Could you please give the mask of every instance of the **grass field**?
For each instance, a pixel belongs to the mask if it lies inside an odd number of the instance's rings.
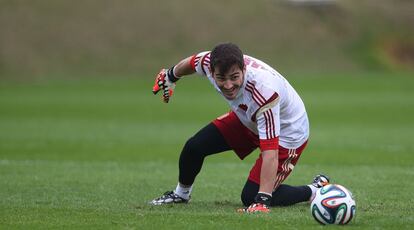
[[[170,104],[166,105],[151,93],[152,80],[85,80],[45,81],[26,83],[0,81],[0,229],[46,229],[50,228],[121,229],[283,229],[323,228],[310,216],[308,203],[273,209],[270,215],[240,215],[234,211],[241,206],[239,194],[258,151],[241,162],[231,151],[207,158],[202,171],[197,179],[190,204],[164,207],[151,207],[146,203],[156,196],[175,187],[177,178],[177,162],[181,148],[186,139],[211,120],[227,111],[228,107],[214,91],[206,80],[190,78],[181,81]],[[357,229],[411,229],[414,224],[413,200],[414,182],[414,77],[407,75],[362,74],[354,76],[291,77],[290,81],[301,95],[306,104],[311,123],[311,136],[309,145],[287,183],[294,185],[307,184],[316,173],[325,172],[336,182],[347,187],[355,194],[357,205],[356,219],[346,228]]]

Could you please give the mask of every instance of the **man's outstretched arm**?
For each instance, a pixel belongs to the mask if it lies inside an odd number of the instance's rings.
[[[187,57],[174,66],[169,69],[161,69],[156,77],[152,92],[155,94],[162,90],[163,92],[163,102],[168,103],[171,96],[172,96],[175,86],[175,82],[179,80],[182,76],[189,75],[195,73],[192,64],[191,66],[191,61],[192,57]]]
[[[182,60],[174,67],[174,71],[173,71],[176,77],[179,78],[183,76],[190,75],[194,73],[195,73],[195,71],[192,66],[190,62],[191,62],[192,56],[191,56]]]

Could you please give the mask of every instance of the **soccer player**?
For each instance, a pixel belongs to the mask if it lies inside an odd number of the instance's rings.
[[[305,201],[309,201],[319,187],[329,183],[329,178],[323,175],[317,175],[311,184],[302,186],[291,186],[282,183],[290,174],[306,146],[309,134],[309,128],[308,119],[304,104],[298,94],[285,78],[270,66],[255,58],[243,54],[237,45],[230,43],[218,44],[212,51],[202,52],[186,58],[169,69],[162,69],[157,76],[153,90],[154,94],[162,90],[164,102],[168,103],[177,82],[183,76],[197,73],[206,77],[229,104],[231,108],[230,112],[216,119],[202,129],[187,141],[180,155],[178,184],[175,190],[167,192],[149,203],[159,205],[174,203],[186,203],[190,200],[190,196],[196,176],[200,172],[205,157],[214,154],[229,150],[233,150],[239,158],[243,159],[259,146],[261,153],[252,168],[241,194],[241,201],[247,207],[238,211],[245,212],[270,212],[269,206],[283,206]]]

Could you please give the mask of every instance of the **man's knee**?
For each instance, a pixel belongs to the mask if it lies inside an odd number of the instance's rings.
[[[241,196],[241,200],[244,206],[246,206],[246,207],[253,203],[254,199],[254,195],[253,197],[252,195],[245,192],[245,190],[243,190]]]
[[[198,153],[202,152],[202,150],[200,146],[200,144],[198,144],[196,138],[192,137],[186,141],[186,142],[183,149],[183,153],[186,154],[191,154]]]
[[[241,200],[244,205],[244,206],[248,206],[252,204],[254,201],[254,199],[257,194],[259,189],[259,185],[249,180],[247,180],[245,185],[242,191],[241,196]]]

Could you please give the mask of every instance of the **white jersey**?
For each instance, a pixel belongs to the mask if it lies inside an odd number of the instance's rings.
[[[268,140],[278,138],[281,146],[288,149],[293,149],[299,147],[306,142],[309,136],[309,124],[307,115],[304,104],[298,94],[285,78],[270,66],[263,62],[250,56],[244,55],[244,60],[246,67],[246,72],[244,77],[244,81],[237,96],[234,100],[228,100],[223,96],[242,123],[253,132],[259,136],[260,140]],[[207,77],[221,95],[223,95],[213,78],[210,69],[210,52],[206,51],[193,56],[190,63],[196,72]]]

